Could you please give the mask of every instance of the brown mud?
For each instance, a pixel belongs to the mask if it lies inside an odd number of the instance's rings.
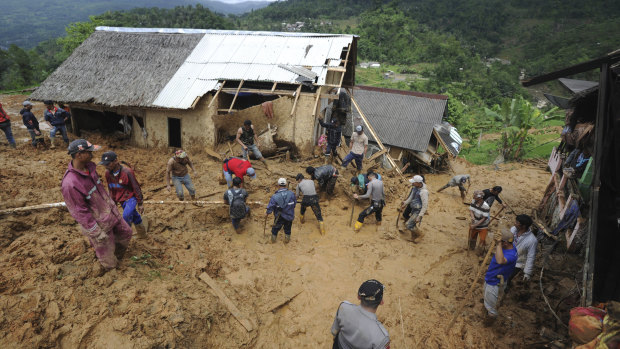
[[[265,205],[254,205],[252,217],[245,220],[242,234],[234,234],[225,206],[147,205],[144,214],[150,225],[149,240],[134,239],[119,269],[103,274],[93,252],[68,211],[59,208],[0,216],[0,343],[8,347],[31,348],[325,348],[331,346],[330,325],[341,300],[356,301],[357,288],[366,279],[375,278],[386,284],[385,304],[378,309],[378,316],[390,333],[393,348],[476,348],[521,347],[536,340],[541,317],[534,306],[527,309],[510,299],[501,308],[501,327],[484,328],[482,322],[481,284],[453,329],[446,333],[446,327],[469,287],[480,261],[476,254],[465,252],[467,224],[468,211],[454,187],[439,193],[434,192],[449,180],[450,174],[426,175],[430,196],[429,212],[420,227],[424,235],[416,245],[396,230],[397,206],[409,188],[399,176],[385,175],[387,197],[383,223],[379,227],[371,216],[357,235],[349,225],[351,202],[346,192],[351,174],[347,172],[340,180],[334,197],[320,199],[328,233],[322,237],[312,212],[308,209],[305,225],[295,219],[291,243],[285,246],[281,232],[277,244],[268,243],[271,216],[267,224],[267,236],[263,235]],[[18,113],[24,96],[0,96],[0,100],[13,118],[13,131],[18,142],[18,150],[9,149],[3,137],[0,147],[0,209],[62,201],[59,185],[69,160],[65,150],[33,150]],[[470,173],[474,181],[469,193],[495,185],[504,186],[503,196],[516,211],[528,213],[537,205],[550,175],[539,168],[510,163],[497,170],[456,160],[452,165],[457,173]],[[164,187],[165,165],[170,154],[163,150],[135,148],[92,132],[87,139],[119,154],[119,158],[133,164],[147,200],[176,200]],[[267,203],[277,177],[292,178],[309,165],[322,165],[322,159],[288,162],[269,160],[270,174],[256,161],[258,179],[250,183],[250,199]],[[190,155],[198,173],[190,174],[202,200],[220,200],[226,187],[217,181],[222,165],[204,153]],[[249,333],[198,277],[203,271],[210,275],[230,299],[255,326]],[[500,225],[510,225],[514,216],[504,213]],[[42,119],[42,105],[37,102],[34,115]],[[355,218],[366,205],[362,203],[355,205]]]

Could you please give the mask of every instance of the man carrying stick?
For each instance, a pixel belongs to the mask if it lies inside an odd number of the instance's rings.
[[[514,235],[509,231],[505,230],[501,232],[496,232],[495,237],[496,242],[495,254],[490,263],[485,276],[484,291],[484,305],[487,311],[487,314],[484,321],[487,326],[492,324],[496,320],[498,315],[497,306],[500,291],[500,287],[505,289],[506,283],[500,283],[501,280],[500,275],[506,281],[514,270],[518,256],[517,251],[513,244]]]
[[[471,223],[469,229],[469,249],[474,250],[476,246],[476,242],[478,237],[480,238],[479,245],[479,253],[484,252],[484,248],[486,245],[486,237],[490,220],[490,209],[487,203],[483,199],[484,195],[482,191],[475,191],[474,193],[472,202],[469,208],[470,209]]]

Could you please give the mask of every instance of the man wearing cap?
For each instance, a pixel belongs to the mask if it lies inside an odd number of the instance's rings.
[[[440,192],[445,189],[449,187],[459,186],[460,193],[462,200],[465,200],[465,194],[467,190],[464,186],[465,183],[469,182],[469,186],[471,183],[470,174],[463,174],[461,175],[457,175],[452,178],[451,179],[447,184],[440,188],[437,192]]]
[[[89,240],[95,251],[97,258],[103,267],[107,270],[117,267],[118,259],[123,257],[132,236],[132,229],[121,216],[114,202],[110,197],[96,171],[96,165],[92,161],[92,152],[100,148],[83,139],[79,139],[69,143],[68,152],[72,158],[64,175],[61,184],[61,191],[69,212],[80,225],[83,233]]]
[[[345,158],[342,163],[342,169],[346,168],[349,163],[353,160],[355,160],[356,166],[359,172],[362,170],[362,163],[367,151],[368,143],[368,137],[364,134],[362,125],[357,125],[355,130],[350,139],[350,152]]]
[[[505,208],[507,205],[499,198],[499,194],[503,191],[501,186],[495,186],[492,188],[483,190],[484,196],[483,200],[491,207],[496,200],[499,204],[500,204]]]
[[[226,204],[230,206],[229,212],[231,219],[232,224],[234,229],[237,234],[241,234],[240,223],[241,219],[246,217],[250,210],[249,206],[246,205],[246,201],[248,194],[246,190],[241,187],[241,178],[235,177],[232,181],[233,187],[227,190],[224,194],[224,200]]]
[[[358,291],[358,300],[360,300],[360,305],[356,305],[346,301],[342,302],[339,307],[330,331],[334,337],[333,349],[375,349],[377,348],[386,349],[390,348],[390,340],[388,332],[382,324],[378,320],[376,314],[377,308],[384,303],[383,300],[384,286],[377,280],[372,279],[364,282],[360,287]]]
[[[245,120],[243,126],[238,129],[237,133],[236,140],[242,147],[242,155],[243,159],[248,160],[249,158],[249,152],[252,152],[257,159],[263,162],[266,168],[268,169],[268,166],[264,158],[258,148],[259,143],[259,139],[255,133],[251,120]]]
[[[252,179],[256,179],[256,174],[250,162],[250,161],[234,157],[225,159],[222,166],[225,179],[229,188],[232,186],[233,175],[241,179],[242,184],[244,180],[244,176],[248,176]]]
[[[294,193],[287,189],[287,182],[285,178],[279,178],[277,183],[279,187],[277,191],[272,195],[268,204],[266,212],[266,216],[273,212],[275,216],[272,231],[271,242],[276,243],[277,235],[281,228],[284,227],[285,238],[284,242],[289,244],[291,233],[292,223],[294,219],[294,214],[296,203],[296,197]]]
[[[483,199],[484,195],[482,191],[477,190],[474,193],[472,202],[469,207],[470,212],[471,222],[469,229],[469,247],[470,251],[475,249],[477,237],[479,237],[479,252],[482,253],[486,244],[486,237],[490,220],[490,207]]]
[[[2,129],[5,134],[5,135],[10,147],[15,148],[16,148],[16,144],[13,136],[11,127],[10,116],[6,113],[2,107],[2,105],[0,102],[0,129]]]
[[[313,180],[304,178],[303,174],[299,173],[296,177],[297,184],[296,191],[296,197],[300,198],[300,192],[303,196],[301,203],[300,214],[300,222],[302,225],[305,221],[304,217],[307,207],[311,207],[312,210],[319,224],[320,231],[321,235],[325,235],[325,229],[320,207],[319,202],[319,197],[316,192],[315,185]]]
[[[51,144],[51,148],[55,148],[55,136],[58,131],[60,131],[62,135],[64,142],[68,145],[69,141],[67,134],[66,125],[70,118],[70,114],[61,108],[55,107],[53,101],[47,99],[44,103],[46,107],[44,114],[44,118],[51,128],[50,135]]]
[[[417,226],[421,221],[428,208],[428,198],[429,194],[422,177],[417,175],[412,178],[409,181],[413,186],[407,199],[401,203],[401,210],[408,206],[411,207],[411,211],[410,216],[406,223],[406,227],[410,232],[413,243],[417,237],[416,233],[417,229]]]
[[[487,311],[487,315],[485,319],[485,324],[489,325],[498,317],[497,305],[500,289],[505,289],[506,285],[503,281],[508,279],[514,270],[517,260],[517,250],[513,245],[513,234],[506,230],[496,232],[495,237],[496,244],[495,253],[492,259],[485,276],[484,291],[484,305]]]
[[[306,169],[306,173],[310,175],[312,180],[317,180],[318,183],[321,190],[326,191],[328,195],[333,195],[336,182],[339,175],[338,170],[333,166],[328,164],[315,168],[309,165]]]
[[[354,231],[358,233],[363,225],[365,217],[366,217],[374,212],[375,214],[377,225],[380,225],[382,220],[382,210],[385,205],[384,196],[384,191],[383,182],[378,180],[374,172],[369,174],[370,184],[369,182],[367,194],[362,195],[354,194],[354,199],[363,199],[370,198],[371,204],[368,208],[361,212],[354,226]]]
[[[368,175],[371,173],[375,173],[377,177],[377,179],[381,181],[382,179],[381,175],[377,173],[372,170],[367,170],[369,171],[365,174],[358,174],[358,175],[351,178],[351,186],[353,186],[355,190],[356,188],[359,195],[360,194],[364,194],[366,193],[368,189],[368,185],[370,181]]]
[[[324,154],[326,163],[327,163],[328,159],[333,153],[334,158],[337,153],[337,148],[340,144],[341,140],[342,130],[339,119],[333,115],[332,116],[331,121],[328,123],[323,122],[323,116],[319,117],[319,122],[322,127],[326,128],[327,132],[327,146]]]
[[[507,281],[509,287],[512,279],[521,272],[523,273],[522,281],[525,283],[529,282],[532,274],[537,251],[538,240],[531,231],[531,226],[533,222],[532,218],[528,215],[524,214],[518,214],[515,219],[515,225],[510,230],[514,237],[514,241],[518,254],[518,258],[514,272],[512,273]]]
[[[32,141],[32,146],[36,147],[38,143],[44,143],[41,132],[39,128],[39,122],[35,116],[32,112],[33,104],[29,101],[24,101],[22,110],[19,112],[22,116],[22,120],[28,131],[31,137]]]
[[[196,172],[192,162],[185,152],[181,149],[175,151],[174,156],[170,158],[167,164],[166,177],[167,190],[170,192],[171,190],[170,186],[171,180],[175,187],[176,194],[180,202],[184,200],[183,184],[187,188],[192,200],[196,200],[196,191],[188,172],[188,165],[192,170],[193,174],[196,175]]]
[[[143,212],[143,198],[140,186],[136,178],[133,170],[128,166],[123,166],[119,161],[116,153],[110,151],[104,153],[99,164],[106,167],[105,178],[107,183],[110,196],[114,202],[120,203],[123,210],[123,218],[129,225],[134,224],[139,238],[146,238],[146,228],[143,223],[141,215]]]

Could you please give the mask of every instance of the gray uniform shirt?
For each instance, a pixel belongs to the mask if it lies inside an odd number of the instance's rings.
[[[315,187],[314,181],[309,179],[304,179],[297,185],[296,190],[296,197],[299,197],[301,191],[305,197],[306,196],[317,195]]]
[[[448,184],[451,186],[458,186],[461,182],[462,178],[467,178],[465,179],[470,180],[470,175],[468,174],[465,174],[461,175],[457,175],[452,178],[449,182]]]
[[[376,314],[366,311],[359,305],[355,305],[344,300],[340,305],[332,326],[331,331],[334,336],[338,335],[338,340],[342,349],[370,349],[381,348],[379,349],[389,348],[390,341],[388,332],[385,328],[377,319]]]
[[[357,198],[361,199],[364,199],[369,198],[374,201],[377,201],[384,200],[384,193],[383,182],[375,178],[375,179],[371,180],[368,185],[366,194],[362,195]]]

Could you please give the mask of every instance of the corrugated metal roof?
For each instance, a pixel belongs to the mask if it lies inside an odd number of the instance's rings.
[[[389,145],[416,151],[426,151],[428,146],[434,125],[440,124],[447,104],[447,96],[388,89],[382,89],[359,86],[354,89],[353,95],[360,108],[383,143]],[[353,124],[350,116],[343,131],[346,136],[351,136]],[[353,108],[353,119],[360,117],[357,110]],[[365,132],[370,141],[375,141],[369,132]]]
[[[574,79],[562,78],[558,78],[559,82],[569,90],[573,93],[575,94],[588,89],[590,88],[598,85],[598,82]]]
[[[293,69],[286,69],[278,66],[304,67],[317,75],[316,85],[324,85],[327,73],[329,60],[339,60],[342,50],[352,43],[354,35],[321,35],[296,33],[292,36],[287,33],[217,31],[206,31],[205,35],[186,59],[185,62],[160,93],[153,104],[165,108],[189,109],[195,99],[214,89],[218,80],[235,80],[295,83],[300,74]],[[179,88],[180,85],[192,85],[192,88]],[[204,82],[196,84],[197,79]]]

